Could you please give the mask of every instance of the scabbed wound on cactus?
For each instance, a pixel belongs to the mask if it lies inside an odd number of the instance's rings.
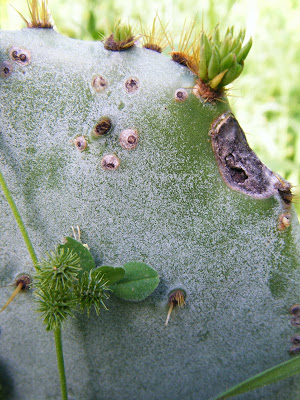
[[[70,395],[76,398],[130,399],[135,398],[208,399],[226,387],[289,358],[290,339],[298,329],[289,322],[288,308],[299,300],[299,227],[289,201],[290,186],[256,159],[247,146],[244,136],[227,103],[215,101],[210,103],[192,94],[196,76],[187,69],[155,51],[133,47],[124,52],[107,51],[102,43],[78,41],[64,37],[51,30],[26,29],[20,32],[2,32],[0,39],[0,63],[11,63],[11,74],[1,74],[1,116],[0,127],[2,138],[1,163],[38,254],[44,254],[74,225],[79,225],[98,265],[123,265],[130,260],[145,262],[159,272],[161,283],[156,292],[142,304],[108,300],[109,313],[102,312],[99,319],[93,312],[88,320],[82,316],[70,321],[64,334],[65,359]],[[32,308],[32,299],[29,293],[12,304],[2,319],[2,364],[12,396],[18,399],[57,398],[59,391],[52,339],[44,330]],[[1,278],[4,285],[22,271],[31,272],[30,261],[5,200],[1,197]],[[249,399],[295,399],[299,394],[299,382],[295,378],[244,396]],[[169,306],[169,296],[176,288],[186,294],[184,309],[170,316],[168,327],[164,326]],[[135,132],[138,139],[135,148],[125,148],[121,139],[128,130]],[[11,49],[30,55],[30,63],[24,65],[10,57]],[[97,136],[95,126],[105,118],[112,122],[107,134]],[[279,219],[284,226],[283,213],[288,213],[290,224],[278,230]],[[84,137],[88,144],[83,150],[73,141]],[[8,295],[4,289],[0,294],[2,305]],[[263,181],[266,189],[259,190]]]

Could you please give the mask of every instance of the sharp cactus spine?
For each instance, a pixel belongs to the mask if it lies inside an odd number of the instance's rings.
[[[157,52],[162,53],[165,48],[166,48],[168,44],[168,40],[165,33],[166,32],[161,21],[160,20],[158,15],[157,13],[153,21],[151,30],[147,32],[140,19],[141,35],[141,40],[143,44],[143,47]]]
[[[39,3],[39,0],[27,0],[28,7],[30,16],[30,21],[27,20],[19,11],[15,9],[26,24],[28,28],[45,28],[49,29],[53,28],[53,26],[50,13],[48,9],[48,0],[41,0],[41,3]]]

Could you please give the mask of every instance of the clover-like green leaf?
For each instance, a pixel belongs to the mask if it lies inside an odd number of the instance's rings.
[[[124,279],[125,275],[125,269],[121,267],[104,266],[100,266],[102,267],[97,268],[97,271],[101,271],[101,272],[103,275],[104,280],[106,281],[108,286],[111,285],[112,285]]]
[[[122,266],[125,271],[125,277],[120,281],[109,287],[114,295],[125,300],[138,301],[144,300],[147,297],[155,290],[158,285],[159,281],[158,273],[152,268],[146,264],[141,262],[129,262]]]

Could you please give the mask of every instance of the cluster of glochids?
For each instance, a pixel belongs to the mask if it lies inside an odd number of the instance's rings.
[[[139,140],[139,134],[136,128],[129,128],[121,131],[119,135],[119,145],[124,149],[128,150],[132,150],[136,148],[138,144]],[[112,129],[112,123],[109,117],[102,117],[97,123],[94,128],[92,133],[94,137],[98,137],[98,138],[106,136]],[[113,154],[107,154],[102,158],[101,163],[102,168],[106,170],[115,170],[120,166],[120,162],[117,156]],[[83,136],[79,136],[74,139],[73,143],[77,149],[81,152],[87,149],[88,143],[88,139]]]
[[[292,316],[291,321],[291,325],[299,329],[300,325],[300,305],[298,304],[294,304],[290,309],[290,313]],[[290,348],[290,353],[292,354],[296,354],[300,353],[300,334],[298,333],[291,338],[291,342],[292,346]]]
[[[242,72],[244,65],[244,61],[248,54],[252,44],[252,38],[243,46],[243,42],[245,37],[245,30],[240,30],[237,36],[234,36],[234,27],[228,28],[223,39],[221,39],[218,24],[209,35],[201,28],[197,30],[197,17],[192,23],[184,25],[180,38],[177,50],[175,50],[173,39],[161,22],[157,14],[149,31],[141,25],[140,30],[141,34],[136,35],[132,27],[128,24],[123,24],[119,21],[110,27],[108,35],[102,38],[105,49],[113,51],[122,51],[130,48],[140,41],[143,47],[160,53],[169,45],[172,50],[170,53],[174,61],[189,68],[198,78],[194,90],[194,94],[205,99],[207,101],[213,101],[221,97],[224,91],[224,87],[234,81]],[[52,28],[51,16],[48,10],[48,0],[42,0],[41,6],[37,0],[28,0],[30,16],[30,21],[20,14],[22,18],[26,23],[28,27],[47,28]]]
[[[141,40],[143,47],[159,52],[162,52],[168,45],[172,48],[171,55],[174,61],[189,68],[198,78],[194,93],[209,101],[219,98],[223,93],[224,87],[234,81],[242,72],[244,65],[244,61],[248,54],[252,45],[252,38],[243,46],[243,42],[245,37],[245,30],[240,30],[237,36],[234,36],[234,26],[228,28],[223,39],[220,36],[219,26],[217,25],[210,34],[205,33],[203,29],[197,32],[196,25],[196,19],[186,29],[184,25],[179,42],[178,48],[176,51],[172,37],[166,31],[157,15],[154,20],[149,34],[141,27],[142,34],[138,37],[134,36],[132,28],[128,25],[123,25],[119,22],[114,25],[108,38],[103,40],[106,49],[116,51],[120,51],[125,50],[135,45],[137,38]]]
[[[20,16],[26,24],[28,28],[46,28],[50,29],[53,28],[53,25],[50,13],[48,9],[48,0],[42,0],[40,4],[38,0],[27,0],[27,3],[30,16],[30,20],[28,20],[16,9],[12,6]]]

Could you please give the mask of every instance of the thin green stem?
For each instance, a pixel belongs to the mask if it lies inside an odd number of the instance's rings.
[[[63,352],[61,334],[61,327],[59,326],[54,329],[54,334],[56,351],[58,367],[59,375],[60,379],[61,393],[61,399],[64,400],[68,400],[67,393],[66,377],[65,374],[64,363]]]
[[[18,225],[31,258],[34,266],[36,268],[38,261],[35,251],[31,242],[24,224],[22,220],[16,205],[9,190],[1,170],[0,171],[0,185],[2,190],[11,209],[15,219]],[[60,380],[61,392],[61,400],[67,400],[67,391],[66,378],[65,374],[63,352],[61,334],[61,328],[60,326],[54,329],[54,335],[56,351],[58,368]]]
[[[18,225],[26,245],[34,266],[36,266],[38,262],[37,257],[29,237],[24,224],[22,220],[16,205],[12,197],[5,180],[1,170],[0,171],[0,185],[2,189],[8,203],[11,209],[15,219]]]

